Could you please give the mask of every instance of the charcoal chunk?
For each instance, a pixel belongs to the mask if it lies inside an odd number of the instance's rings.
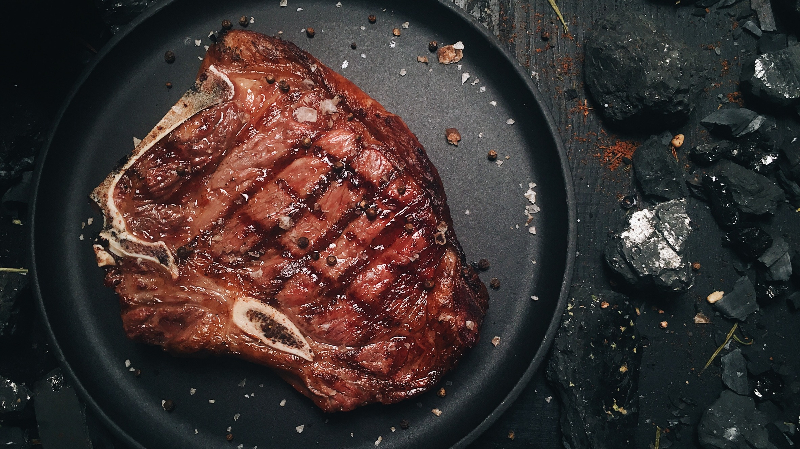
[[[759,27],[756,23],[751,20],[747,20],[742,26],[742,28],[748,31],[757,37],[761,37],[763,34],[762,30]]]
[[[763,125],[767,118],[751,110],[744,108],[728,108],[724,109],[720,109],[708,115],[701,120],[701,124],[711,131],[711,132],[724,138],[737,138],[755,132]]]
[[[766,270],[765,273],[767,281],[788,281],[792,274],[792,269],[791,258],[789,252],[789,244],[780,237],[774,239],[773,244],[757,259]]]
[[[749,397],[741,396],[729,390],[723,390],[718,399],[704,412],[698,427],[698,435],[701,446],[706,449],[749,449],[753,447],[766,447],[749,444],[758,441],[768,441],[768,433],[764,427],[767,423],[767,417],[756,409],[754,400]]]
[[[722,379],[724,384],[729,388],[738,394],[746,396],[749,392],[749,386],[747,374],[747,365],[740,349],[736,349],[721,358],[722,372]]]
[[[741,221],[739,210],[733,198],[733,192],[729,183],[725,180],[713,175],[705,175],[703,178],[703,184],[707,193],[711,209],[712,214],[720,227],[725,228],[735,228]]]
[[[562,403],[561,427],[566,448],[623,449],[636,447],[632,439],[638,418],[638,374],[641,363],[641,339],[635,326],[636,312],[626,296],[612,291],[597,291],[588,286],[574,285],[570,292],[567,304],[568,313],[564,314],[556,336],[547,369],[547,378],[554,386]]]
[[[18,427],[0,426],[0,447],[7,448],[26,448],[31,446],[26,439],[23,429]]]
[[[0,337],[6,337],[12,334],[16,325],[18,316],[19,306],[18,302],[22,296],[22,292],[26,287],[28,283],[28,276],[23,275],[16,273],[0,273]]]
[[[686,204],[684,199],[660,203],[652,209],[644,209],[630,214],[626,230],[610,241],[605,251],[605,259],[608,266],[629,286],[641,289],[650,288],[659,293],[677,293],[686,291],[691,285],[693,280],[687,253],[686,243],[691,232],[689,217],[686,213]]]
[[[788,45],[788,35],[781,33],[764,33],[757,43],[758,54],[760,54],[773,52],[785,49]]]
[[[16,383],[0,375],[0,420],[11,418],[19,418],[23,413],[31,398],[30,390],[23,383]]]
[[[754,215],[774,214],[778,204],[785,199],[784,191],[768,178],[729,161],[724,160],[719,162],[716,168],[715,175],[729,186],[732,194],[732,198],[738,210],[743,213]]]
[[[764,304],[770,303],[785,296],[788,293],[789,289],[788,283],[784,281],[777,281],[773,280],[769,272],[762,269],[756,271],[756,281],[755,285],[756,297],[758,302]]]
[[[662,200],[664,199],[671,200],[683,198],[688,194],[688,190],[683,181],[683,176],[679,164],[667,145],[662,143],[662,136],[652,136],[640,146],[633,155],[633,165],[636,178],[646,197]]]
[[[34,397],[36,404],[36,415],[41,443],[43,447],[66,447],[78,449],[88,449],[92,447],[89,440],[84,411],[72,386],[65,381],[60,369],[56,369],[34,384]]]
[[[781,377],[774,370],[770,369],[756,376],[754,380],[752,393],[756,400],[774,400],[779,398],[784,386]]]
[[[768,355],[764,352],[763,348],[752,345],[742,349],[743,354],[747,360],[747,369],[750,374],[754,376],[759,376],[765,372],[772,369],[772,365]]]
[[[773,245],[773,238],[759,226],[743,226],[735,228],[728,233],[728,237],[734,250],[745,259],[755,259],[759,257]]]
[[[752,313],[759,309],[756,299],[756,293],[754,285],[747,276],[742,276],[735,283],[732,290],[723,296],[723,298],[713,304],[714,308],[726,317],[743,321]]]
[[[617,127],[637,132],[648,131],[661,131],[684,122],[695,106],[696,98],[703,86],[706,75],[698,51],[676,40],[676,36],[669,36],[648,18],[620,11],[597,21],[585,41],[585,56],[584,71],[586,84],[604,118]]]
[[[690,152],[690,157],[697,163],[703,165],[709,165],[723,158],[732,158],[736,148],[734,144],[726,141],[712,143],[697,145]]]
[[[752,94],[768,102],[781,107],[787,107],[800,103],[800,45],[795,45],[784,49],[758,55],[755,60],[744,64],[740,78],[743,88]]]

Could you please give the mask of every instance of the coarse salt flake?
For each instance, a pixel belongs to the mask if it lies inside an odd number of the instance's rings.
[[[332,114],[338,112],[337,106],[340,100],[338,96],[336,96],[332,99],[326,99],[320,102],[320,111],[325,114]]]
[[[194,42],[195,46],[200,47],[202,44],[202,40],[198,39],[194,40]]]
[[[479,92],[485,92],[486,90],[486,86],[482,86],[479,88]]]
[[[497,106],[497,102],[493,100],[494,101],[490,101],[489,104],[493,106]]]
[[[470,75],[468,72],[464,72],[461,76],[461,82],[462,86],[470,77]]]
[[[507,123],[505,124],[512,125],[516,122],[513,119],[509,118],[506,122]]]
[[[402,28],[407,29],[409,28],[410,23],[408,22],[404,22],[401,26]]]
[[[207,401],[211,404],[215,403],[215,400],[214,399],[210,399]]]
[[[536,227],[534,226],[530,226],[528,230],[530,234],[536,235]]]
[[[400,76],[405,76],[407,74],[407,70],[404,68],[399,71]]]
[[[441,416],[442,412],[440,409],[436,408],[435,408],[431,410],[432,413],[437,416]]]
[[[282,399],[279,404],[281,407],[285,406],[286,403],[286,399]]]
[[[349,65],[349,62],[346,60],[344,60],[341,66],[342,69],[346,69]]]
[[[83,241],[84,239],[84,235],[82,234],[79,235],[79,240]]]
[[[392,40],[391,39],[389,46],[391,48],[395,48],[396,46],[396,41]]]
[[[315,109],[304,106],[301,106],[296,109],[293,114],[296,120],[300,122],[317,122],[317,110]]]
[[[236,413],[233,417],[234,421],[238,421],[238,419],[239,419],[241,415],[240,413]]]
[[[374,446],[379,446],[382,441],[382,436],[378,436],[378,437],[374,443]]]
[[[341,2],[337,2],[336,5],[337,8],[341,8],[342,7],[342,3]]]
[[[500,341],[501,340],[499,336],[494,336],[491,341],[491,342],[495,347],[499,345]]]
[[[136,147],[140,144],[142,140],[136,137],[133,137],[133,141],[134,147]]]
[[[303,8],[300,7],[298,8],[297,9],[298,12],[303,11]]]
[[[480,81],[480,79],[479,78],[475,78],[471,83],[472,86],[477,85]]]
[[[535,295],[534,295],[530,297],[532,298],[531,299],[534,301],[538,301],[539,299],[539,297]]]
[[[280,0],[280,4],[279,2],[280,7],[284,7],[288,6],[288,0]]]
[[[131,366],[131,361],[128,359],[126,359],[124,363],[125,363],[125,367],[127,368]]]
[[[236,385],[239,387],[244,387],[246,384],[246,380],[247,380],[246,378],[244,379]]]
[[[496,160],[495,163],[496,163],[498,167],[503,165],[504,161],[502,160]]]
[[[366,59],[366,54],[362,53],[361,52],[360,57]]]
[[[302,433],[304,429],[304,425],[299,425],[295,428],[297,432],[298,433]]]
[[[189,393],[190,395],[194,395],[196,393],[196,389],[194,388],[190,388]]]
[[[452,45],[455,50],[464,50],[464,45],[462,41],[459,41]]]

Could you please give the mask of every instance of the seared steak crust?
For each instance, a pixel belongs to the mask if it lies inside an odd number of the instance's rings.
[[[106,281],[119,295],[124,329],[129,337],[178,353],[232,354],[271,367],[325,411],[349,410],[370,402],[392,403],[419,394],[435,384],[477,340],[488,297],[486,289],[466,260],[455,236],[441,180],[417,139],[402,121],[341,76],[289,42],[246,31],[230,31],[208,50],[195,84],[133,152],[130,158],[91,194],[105,214],[105,226],[95,247],[98,264],[107,268]]]

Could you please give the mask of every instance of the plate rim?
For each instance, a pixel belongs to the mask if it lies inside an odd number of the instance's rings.
[[[541,344],[522,376],[494,410],[482,420],[480,424],[454,444],[452,448],[463,448],[473,442],[499,419],[515,401],[539,369],[551,347],[561,321],[573,275],[577,244],[576,208],[573,180],[566,151],[550,110],[544,103],[542,95],[530,76],[506,46],[484,26],[453,1],[443,0],[428,0],[436,3],[461,19],[462,23],[484,38],[496,50],[527,88],[541,113],[555,147],[560,167],[560,174],[566,199],[567,233],[565,267],[558,299],[551,319]],[[138,27],[178,0],[168,0],[152,5],[130,22],[108,41],[83,71],[71,88],[56,114],[45,141],[38,155],[33,178],[33,189],[28,216],[29,228],[28,264],[32,277],[31,281],[37,309],[53,352],[62,370],[81,399],[113,434],[129,447],[145,449],[142,445],[108,416],[81,382],[70,364],[66,359],[49,320],[41,290],[36,260],[35,233],[36,212],[44,163],[67,110],[99,64],[124,40]]]

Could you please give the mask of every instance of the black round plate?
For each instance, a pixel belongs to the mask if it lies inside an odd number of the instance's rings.
[[[63,367],[82,396],[114,432],[133,447],[232,447],[225,435],[233,434],[233,447],[376,447],[434,447],[465,446],[502,413],[540,365],[558,324],[571,274],[575,247],[574,204],[565,153],[529,76],[483,27],[453,5],[442,2],[343,0],[292,0],[283,8],[278,0],[226,2],[211,0],[177,0],[159,4],[105,48],[74,90],[39,162],[32,214],[32,267],[41,308]],[[488,258],[492,267],[481,275],[485,282],[498,277],[501,287],[493,291],[480,342],[441,383],[448,393],[442,398],[433,391],[399,404],[366,406],[348,413],[325,414],[266,368],[231,358],[177,358],[152,347],[129,341],[122,331],[117,298],[103,283],[103,271],[95,265],[91,244],[100,227],[100,216],[90,206],[87,195],[133,147],[133,138],[145,136],[193,81],[212,32],[227,18],[237,27],[240,16],[253,17],[246,28],[290,39],[348,78],[391,111],[400,115],[417,135],[442,176],[460,242],[470,260]],[[464,42],[464,59],[456,64],[442,65],[427,48],[431,40],[446,44]],[[536,203],[541,209],[529,223],[525,211],[530,183],[535,183]],[[458,128],[463,138],[457,147],[445,142],[445,128]],[[177,54],[173,65],[163,61],[167,49]],[[176,405],[172,412],[165,411],[161,401],[169,399]],[[486,160],[491,148],[499,153],[498,161]],[[305,27],[315,28],[314,38],[306,37]],[[417,56],[427,56],[429,63],[417,62]],[[401,430],[403,419],[411,425]]]

